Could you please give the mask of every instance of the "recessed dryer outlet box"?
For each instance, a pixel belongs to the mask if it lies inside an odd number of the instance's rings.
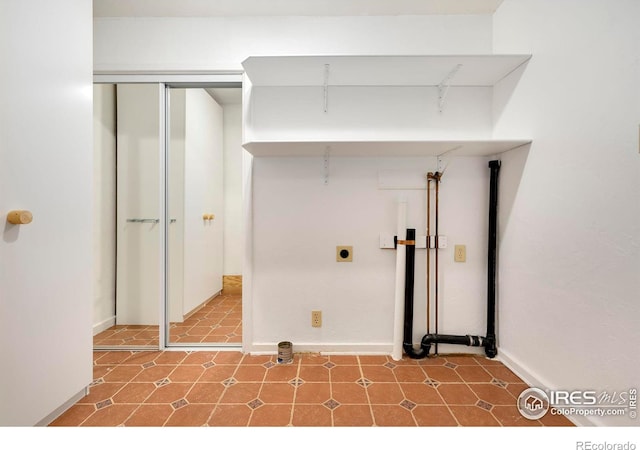
[[[339,262],[352,262],[353,254],[353,247],[351,246],[337,246],[336,249],[336,261]]]

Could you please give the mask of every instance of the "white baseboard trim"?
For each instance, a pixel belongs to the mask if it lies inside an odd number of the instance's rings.
[[[502,363],[530,386],[539,388],[544,390],[546,389],[553,390],[559,388],[546,380],[519,360],[511,355],[509,352],[499,348],[498,353],[499,359]],[[597,417],[575,416],[566,416],[566,418],[576,425],[583,427],[603,426],[605,425],[597,422]]]
[[[89,393],[88,387],[86,387],[72,397],[63,404],[33,426],[40,427],[46,427],[52,422],[75,404],[81,399]]]
[[[306,343],[299,343],[293,342],[293,353],[320,353],[326,355],[337,354],[346,355],[391,355],[393,348],[393,344],[369,344],[365,343],[345,344],[328,344]],[[255,355],[274,355],[278,353],[278,342],[271,343],[255,343],[248,348],[248,353]]]
[[[115,325],[116,318],[115,314],[114,316],[108,318],[98,323],[93,325],[93,336],[94,336],[107,329]]]

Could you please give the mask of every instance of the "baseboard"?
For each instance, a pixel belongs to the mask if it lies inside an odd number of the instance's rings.
[[[115,325],[116,321],[116,317],[115,315],[113,316],[93,325],[93,336],[97,335],[98,334],[103,331],[108,329]]]
[[[88,395],[89,391],[88,387],[83,388],[83,389],[68,400],[62,405],[54,410],[54,411],[38,422],[33,426],[40,427],[46,427],[57,418],[78,402],[79,400]]]
[[[204,307],[204,306],[215,298],[221,295],[221,291],[218,291],[210,297],[187,313],[183,315],[183,322],[186,320],[198,311]]]
[[[552,390],[559,389],[559,386],[554,386],[533,370],[528,367],[518,359],[509,354],[509,352],[499,348],[498,350],[499,360],[526,383],[530,386],[539,388],[544,390],[547,389]],[[597,422],[597,417],[575,416],[564,416],[569,420],[576,425],[586,427],[601,426],[605,425]]]
[[[223,289],[222,293],[225,295],[242,294],[242,275],[223,275]]]
[[[393,344],[369,344],[365,343],[359,344],[328,344],[306,343],[299,343],[293,342],[293,353],[319,353],[327,355],[336,355],[340,354],[345,355],[391,355],[393,348]],[[254,355],[274,355],[278,353],[278,342],[271,343],[259,343],[251,345],[247,352]]]

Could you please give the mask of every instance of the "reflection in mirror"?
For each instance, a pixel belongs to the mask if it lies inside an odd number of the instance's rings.
[[[159,145],[159,88],[157,84],[95,84],[94,89],[94,248],[94,348],[132,348],[159,347],[159,325],[160,264]]]
[[[238,345],[242,339],[241,282],[241,219],[241,201],[242,195],[241,176],[242,158],[241,135],[241,87],[216,87],[212,88],[168,88],[168,202],[167,209],[170,220],[168,239],[168,344],[185,345]]]

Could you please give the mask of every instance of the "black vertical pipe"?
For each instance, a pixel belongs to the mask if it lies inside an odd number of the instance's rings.
[[[494,160],[489,162],[490,174],[489,214],[488,251],[488,261],[487,316],[487,329],[485,345],[485,353],[491,359],[497,355],[495,327],[496,305],[496,283],[497,249],[497,215],[498,193],[498,178],[500,167],[500,160]]]
[[[406,244],[405,285],[404,320],[403,347],[406,354],[410,357],[416,359],[422,358],[427,355],[421,350],[416,351],[413,347],[413,314],[414,292],[415,251],[415,243],[416,229],[407,229],[406,234]]]

